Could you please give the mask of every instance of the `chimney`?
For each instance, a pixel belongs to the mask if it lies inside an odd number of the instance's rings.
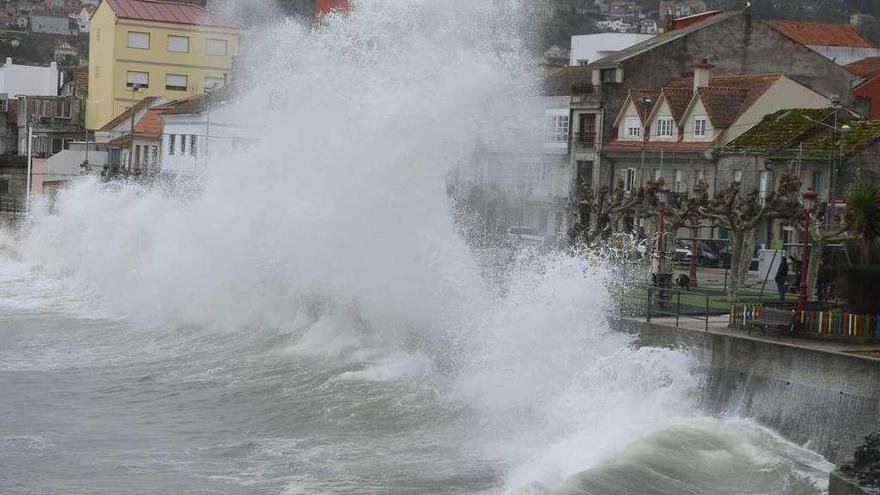
[[[709,86],[711,74],[711,70],[713,66],[710,62],[708,58],[702,58],[695,66],[693,91],[696,93],[699,88]]]
[[[667,10],[663,17],[663,32],[669,32],[674,30],[674,18],[671,10]]]

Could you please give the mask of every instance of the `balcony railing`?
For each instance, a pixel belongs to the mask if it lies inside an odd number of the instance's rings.
[[[24,202],[22,197],[14,195],[4,194],[0,196],[0,213],[15,214],[19,214],[24,212]]]
[[[596,144],[597,133],[593,132],[579,132],[581,133],[576,133],[573,137],[574,144],[580,148],[594,148]]]

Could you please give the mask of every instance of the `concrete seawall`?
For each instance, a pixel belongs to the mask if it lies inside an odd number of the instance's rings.
[[[628,320],[620,320],[621,327],[636,334],[640,345],[659,347],[685,348],[694,354],[705,372],[702,385],[701,404],[705,411],[712,414],[729,414],[751,418],[778,431],[793,441],[817,451],[836,464],[848,460],[866,435],[877,428],[880,417],[880,360],[862,356],[806,348],[793,344],[766,339],[671,327]]]

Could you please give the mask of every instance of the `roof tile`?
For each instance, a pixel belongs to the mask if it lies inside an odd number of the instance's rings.
[[[875,44],[860,35],[852,26],[846,24],[769,20],[765,24],[795,41],[804,45],[875,48]]]
[[[186,3],[178,3],[155,0],[106,0],[118,17],[122,18],[171,23],[232,28],[237,29],[242,29],[242,25],[236,21],[212,13],[199,6]]]
[[[869,77],[880,73],[880,57],[868,57],[846,65],[844,67],[854,74],[861,77]]]

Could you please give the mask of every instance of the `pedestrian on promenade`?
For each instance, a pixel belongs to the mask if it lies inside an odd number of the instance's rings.
[[[789,268],[787,258],[783,256],[778,268],[775,278],[777,286],[780,299],[780,302],[785,303],[786,285],[788,274]]]

